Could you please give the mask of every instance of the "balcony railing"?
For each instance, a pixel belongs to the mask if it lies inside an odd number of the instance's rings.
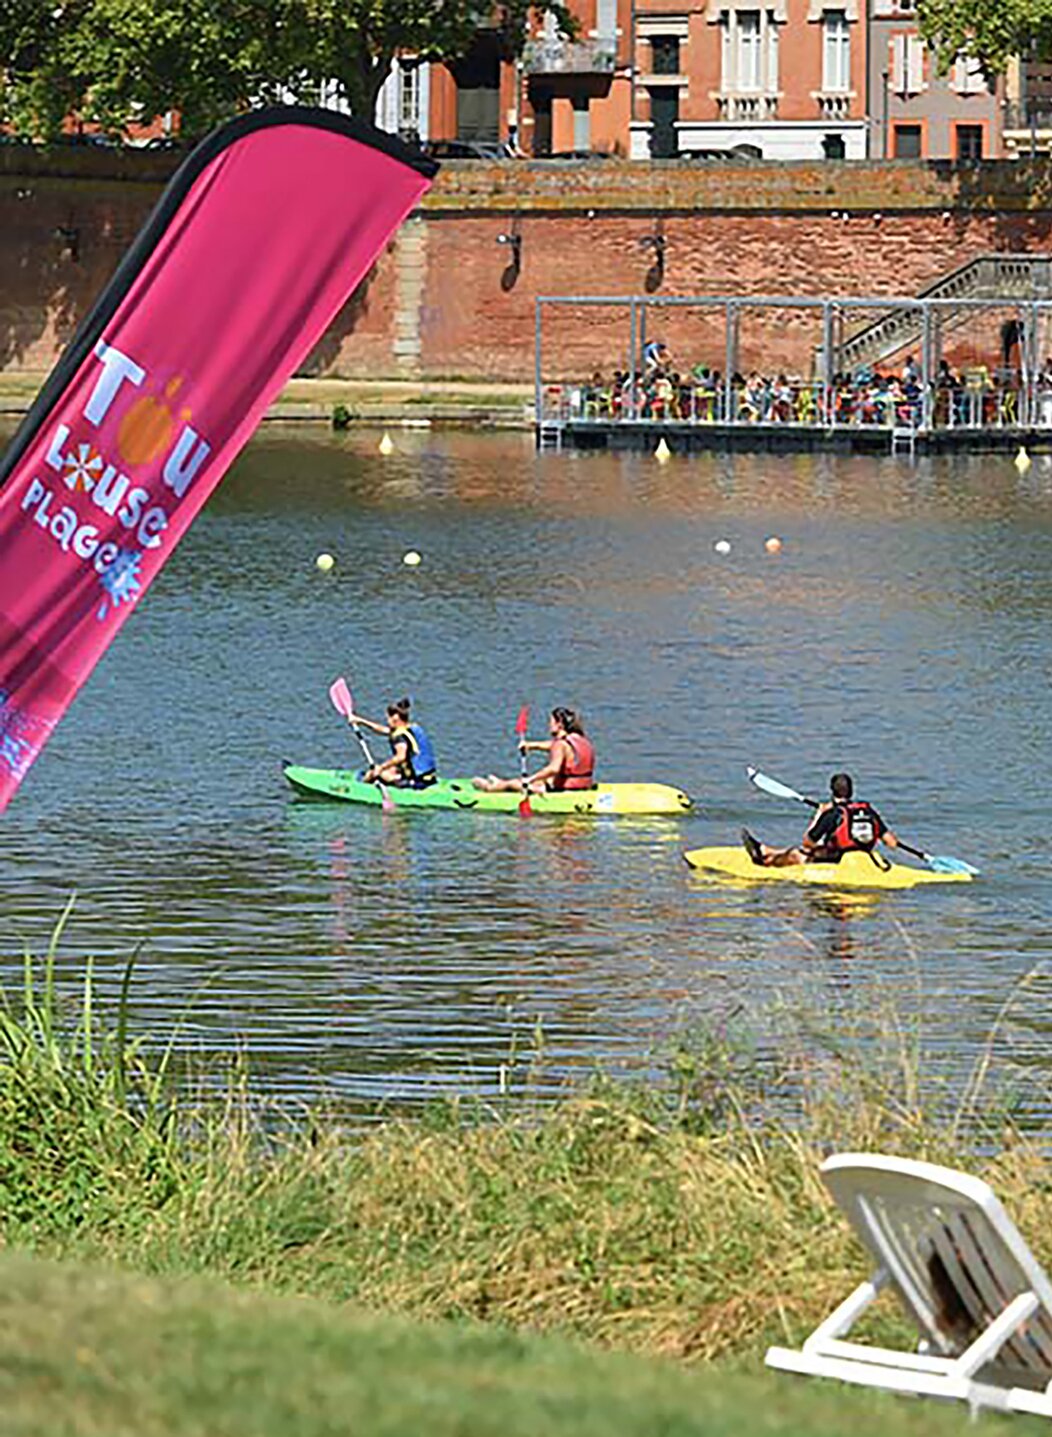
[[[820,115],[823,119],[831,121],[847,120],[850,116],[851,95],[847,93],[841,93],[827,92],[816,95]]]
[[[769,95],[755,94],[751,95],[731,94],[716,96],[720,120],[736,122],[773,120],[777,117],[778,99],[777,95]]]
[[[1052,130],[1052,99],[1042,97],[1040,100],[1010,102],[1005,105],[1004,126],[1005,130]]]
[[[617,42],[615,36],[579,41],[571,41],[559,37],[554,39],[539,39],[528,42],[524,49],[522,58],[525,72],[532,75],[609,74],[616,68]]]

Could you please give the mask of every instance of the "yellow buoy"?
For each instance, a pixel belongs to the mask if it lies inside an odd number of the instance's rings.
[[[662,463],[666,462],[671,456],[671,451],[664,437],[662,437],[655,449],[654,455],[657,460]]]
[[[333,556],[326,552],[322,552],[317,557],[315,562],[318,570],[322,572],[327,572],[331,571],[335,564],[335,560]]]
[[[380,441],[378,446],[380,454],[386,457],[394,452],[394,445],[389,433],[385,431]]]
[[[1016,467],[1020,474],[1023,473],[1031,467],[1031,460],[1024,446],[1020,446],[1014,461]]]

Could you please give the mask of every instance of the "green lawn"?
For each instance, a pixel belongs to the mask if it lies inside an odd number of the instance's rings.
[[[871,1437],[937,1437],[962,1432],[966,1412],[764,1373],[740,1372],[679,1366],[670,1361],[583,1349],[566,1341],[467,1324],[422,1324],[304,1299],[272,1297],[199,1280],[158,1281],[97,1267],[63,1264],[9,1251],[0,1256],[0,1429],[4,1437],[289,1437],[344,1433],[362,1437],[562,1437],[687,1437],[747,1437]],[[1037,1433],[1037,1421],[988,1419],[972,1430],[978,1433]]]

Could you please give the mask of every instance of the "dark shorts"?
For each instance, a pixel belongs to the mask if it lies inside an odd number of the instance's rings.
[[[871,848],[865,849],[859,848],[847,850],[842,850],[834,845],[819,844],[806,854],[808,862],[839,863],[845,852],[866,853],[878,868],[885,870],[888,865],[886,859]]]
[[[834,845],[819,844],[809,850],[804,850],[807,862],[838,863],[842,856],[842,851]]]

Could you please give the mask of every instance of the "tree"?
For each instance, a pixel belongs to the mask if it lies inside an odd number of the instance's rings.
[[[82,81],[73,72],[66,50],[66,38],[77,31],[91,0],[65,0],[65,4],[49,0],[2,0],[0,7],[0,121],[11,124],[17,133],[36,137],[58,132],[66,115],[77,105],[82,91]]]
[[[965,53],[980,62],[989,81],[1004,73],[1011,58],[1017,55],[1027,58],[1052,59],[1052,0],[918,0],[917,12],[922,35],[934,52],[940,73],[946,73],[958,55]]]
[[[395,59],[454,62],[469,51],[481,29],[494,34],[505,57],[514,56],[525,42],[531,17],[550,11],[565,34],[576,34],[576,22],[561,0],[400,0],[71,0],[50,10],[41,0],[0,0],[0,68],[7,64],[6,96],[19,127],[43,137],[53,134],[71,108],[115,133],[136,121],[177,110],[183,133],[196,136],[241,109],[280,99],[315,103],[321,94],[344,101],[353,112],[371,119],[380,89]],[[5,15],[8,6],[22,15],[18,21]]]
[[[155,116],[178,111],[181,131],[192,137],[203,133],[240,110],[282,98],[289,65],[288,50],[282,24],[285,1],[251,0],[89,0],[84,17],[65,47],[78,76],[85,78],[82,105],[85,115],[115,134],[134,122],[148,123]]]
[[[496,6],[489,0],[359,0],[288,0],[292,28],[303,42],[303,75],[308,84],[334,83],[354,113],[372,116],[381,87],[397,55],[411,54],[417,63],[454,61],[465,55],[482,29],[495,34],[502,56],[510,59],[520,52],[526,39],[531,16],[550,11],[565,34],[576,34],[576,20],[559,0],[536,4],[528,0],[506,0]]]

